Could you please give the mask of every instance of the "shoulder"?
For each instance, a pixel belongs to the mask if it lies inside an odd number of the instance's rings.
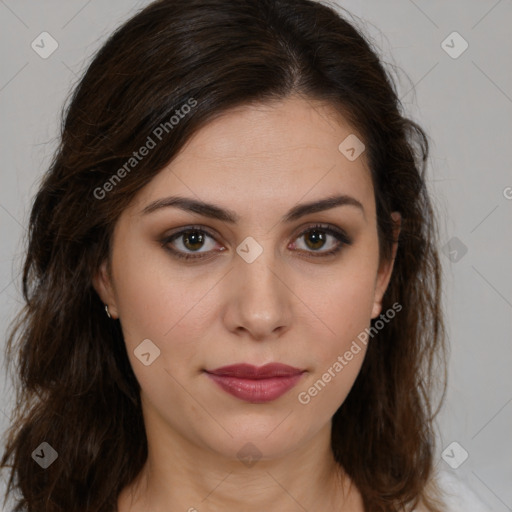
[[[446,505],[446,512],[489,512],[490,508],[488,505],[485,505],[481,498],[472,490],[469,484],[451,472],[440,470],[435,476],[436,483],[442,494],[442,497]],[[413,512],[425,512],[425,508],[419,507]]]

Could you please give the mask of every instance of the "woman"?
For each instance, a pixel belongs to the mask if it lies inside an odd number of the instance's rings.
[[[403,115],[394,84],[366,39],[333,9],[309,0],[160,0],[151,4],[117,30],[96,55],[74,93],[63,123],[61,144],[35,198],[23,277],[24,309],[9,338],[8,357],[19,356],[18,409],[1,464],[12,467],[10,486],[22,495],[15,511],[306,510],[367,511],[446,510],[434,473],[434,384],[444,377],[444,332],[435,220],[424,177],[429,145],[423,129]]]

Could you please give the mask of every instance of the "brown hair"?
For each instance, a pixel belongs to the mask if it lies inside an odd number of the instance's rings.
[[[402,224],[394,270],[382,304],[383,312],[397,301],[403,308],[397,320],[389,323],[369,344],[363,365],[350,394],[333,417],[332,448],[336,459],[361,491],[368,512],[410,510],[422,501],[430,511],[440,511],[428,486],[433,473],[434,436],[432,396],[440,381],[445,392],[445,336],[441,305],[441,272],[436,245],[437,228],[424,177],[429,147],[425,131],[404,115],[394,84],[368,40],[330,6],[307,0],[162,0],[152,3],[115,31],[95,56],[73,94],[63,119],[60,145],[33,201],[21,289],[26,303],[10,330],[6,354],[9,362],[16,353],[16,409],[1,465],[12,468],[7,491],[19,489],[21,496],[14,511],[44,512],[116,511],[118,494],[140,473],[148,452],[139,396],[140,388],[130,365],[119,322],[108,320],[91,278],[109,252],[113,225],[137,192],[170,162],[187,140],[205,124],[235,106],[282,100],[292,94],[325,102],[336,108],[363,137],[374,186],[381,257],[390,258],[393,226],[389,213],[400,211]],[[131,169],[122,166],[163,125],[162,141]],[[32,453],[44,441],[58,451],[58,459],[45,470],[33,461]],[[187,105],[195,105],[176,123],[168,121]]]

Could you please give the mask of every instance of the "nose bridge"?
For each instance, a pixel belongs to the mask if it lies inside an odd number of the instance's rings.
[[[267,300],[273,298],[278,298],[279,292],[278,288],[282,285],[276,275],[276,269],[279,264],[272,249],[270,239],[265,245],[262,241],[258,242],[253,237],[249,237],[237,247],[237,252],[238,256],[236,264],[237,268],[237,275],[236,279],[240,281],[240,290],[242,294],[252,297],[256,299],[259,297]]]
[[[288,324],[290,318],[289,299],[287,295],[287,288],[283,282],[282,266],[273,249],[271,237],[257,241],[251,237],[247,237],[236,249],[235,267],[232,275],[233,291],[231,308],[234,315],[230,318],[237,324],[236,328],[243,328],[249,331],[256,337],[263,337],[270,334],[275,330]]]

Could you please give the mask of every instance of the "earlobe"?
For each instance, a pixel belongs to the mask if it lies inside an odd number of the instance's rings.
[[[116,303],[110,276],[108,270],[108,263],[105,259],[92,277],[92,283],[101,300],[108,308],[108,312],[111,316],[111,318],[118,318],[118,315]]]
[[[394,266],[394,263],[398,246],[398,240],[401,228],[401,216],[399,212],[392,212],[391,216],[395,225],[393,232],[393,241],[391,259],[381,263],[377,276],[374,299],[371,318],[375,318],[380,315],[382,308],[382,300],[390,281]]]

